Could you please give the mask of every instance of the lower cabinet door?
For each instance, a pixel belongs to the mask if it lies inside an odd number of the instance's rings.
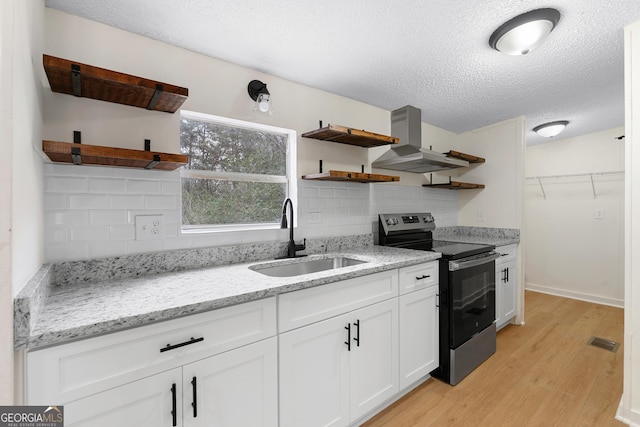
[[[181,395],[182,369],[178,368],[158,374],[93,395],[65,404],[64,408],[65,426],[70,427],[149,427],[182,426],[182,399]],[[176,411],[174,416],[171,411]]]
[[[350,356],[350,417],[353,422],[387,400],[399,391],[398,350],[398,299],[394,298],[357,310],[350,314],[352,329],[352,336]]]
[[[503,286],[502,301],[502,309],[503,311],[502,316],[505,323],[507,322],[516,315],[516,286],[517,280],[516,261],[512,261],[505,264],[504,266],[507,270],[507,279]]]
[[[273,337],[268,339],[242,347],[196,362],[183,366],[183,418],[185,427],[199,426],[214,427],[252,426],[259,427],[278,427],[277,348],[277,338]]]
[[[349,352],[347,346],[349,331],[345,328],[349,323],[351,316],[345,314],[287,332],[279,336],[280,427],[348,426],[350,421],[349,416]],[[352,351],[355,347],[350,340]]]
[[[439,336],[439,319],[437,303],[438,286],[432,286],[428,288],[400,296],[399,301],[400,331],[400,389],[403,389],[427,375],[439,366],[438,340]]]

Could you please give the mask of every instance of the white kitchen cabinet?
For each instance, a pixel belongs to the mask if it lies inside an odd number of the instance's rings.
[[[516,316],[516,299],[517,275],[516,267],[517,263],[516,256],[516,244],[496,247],[496,252],[500,253],[501,257],[496,262],[496,269],[495,273],[496,285],[496,325],[497,329],[504,327],[512,318]]]
[[[275,298],[268,298],[217,310],[31,352],[27,356],[27,403],[31,405],[65,404],[65,417],[69,425],[150,426],[231,426],[240,425],[277,426],[277,351]],[[201,415],[193,417],[193,377],[196,377],[197,406]],[[175,420],[171,414],[175,405]]]
[[[182,426],[181,420],[176,419],[177,423],[173,424],[172,384],[179,385],[182,379],[182,370],[177,368],[172,370],[158,374],[68,403],[64,404],[65,426],[72,427],[111,427],[115,426],[132,427]]]
[[[280,334],[279,340],[280,373],[280,426],[347,426],[393,396],[398,392],[398,298],[393,298]]]
[[[182,415],[185,427],[236,426],[276,427],[278,423],[277,402],[278,395],[277,376],[277,337],[267,339],[184,366],[182,384],[183,404]]]
[[[72,427],[151,427],[174,426],[194,427],[201,426],[255,426],[274,427],[278,426],[277,409],[277,339],[273,337],[265,340],[127,384],[75,401],[65,405],[65,425]]]
[[[439,366],[439,343],[438,286],[438,261],[399,269],[400,284],[399,311],[399,355],[400,389],[402,390],[424,377]],[[407,293],[402,294],[405,289]]]

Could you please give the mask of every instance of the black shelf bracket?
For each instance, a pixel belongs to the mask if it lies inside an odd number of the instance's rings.
[[[156,84],[156,89],[149,102],[146,108],[146,109],[150,110],[154,109],[163,91],[163,85],[161,84]]]
[[[72,83],[73,95],[77,97],[82,97],[81,84],[81,79],[80,66],[76,64],[71,64],[71,77]]]
[[[154,154],[153,159],[146,167],[145,165],[145,169],[153,169],[161,160],[161,158],[159,154]]]
[[[151,151],[150,145],[151,143],[150,139],[145,139],[144,142],[144,150],[147,151]]]
[[[72,159],[74,165],[80,165],[82,164],[80,147],[72,147],[71,151]],[[79,131],[73,131],[73,138],[74,144],[81,144],[81,132]]]

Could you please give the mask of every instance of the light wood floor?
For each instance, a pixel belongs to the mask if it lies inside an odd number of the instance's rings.
[[[518,426],[624,426],[614,418],[622,393],[623,379],[623,346],[615,353],[586,344],[592,335],[622,343],[623,335],[623,309],[616,308],[526,291],[525,299],[525,326],[509,325],[497,333],[497,352],[455,387],[430,379],[364,425],[368,427],[389,426]]]

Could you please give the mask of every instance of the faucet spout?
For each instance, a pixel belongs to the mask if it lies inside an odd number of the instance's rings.
[[[287,253],[286,258],[296,258],[296,251],[301,250],[299,251],[305,250],[306,246],[306,238],[304,239],[303,244],[299,245],[295,244],[294,237],[294,216],[293,205],[291,199],[287,198],[283,204],[281,224],[281,229],[285,229],[288,227],[287,220],[287,205],[289,208],[289,217],[291,223],[289,227],[290,231],[290,236],[288,244]]]

